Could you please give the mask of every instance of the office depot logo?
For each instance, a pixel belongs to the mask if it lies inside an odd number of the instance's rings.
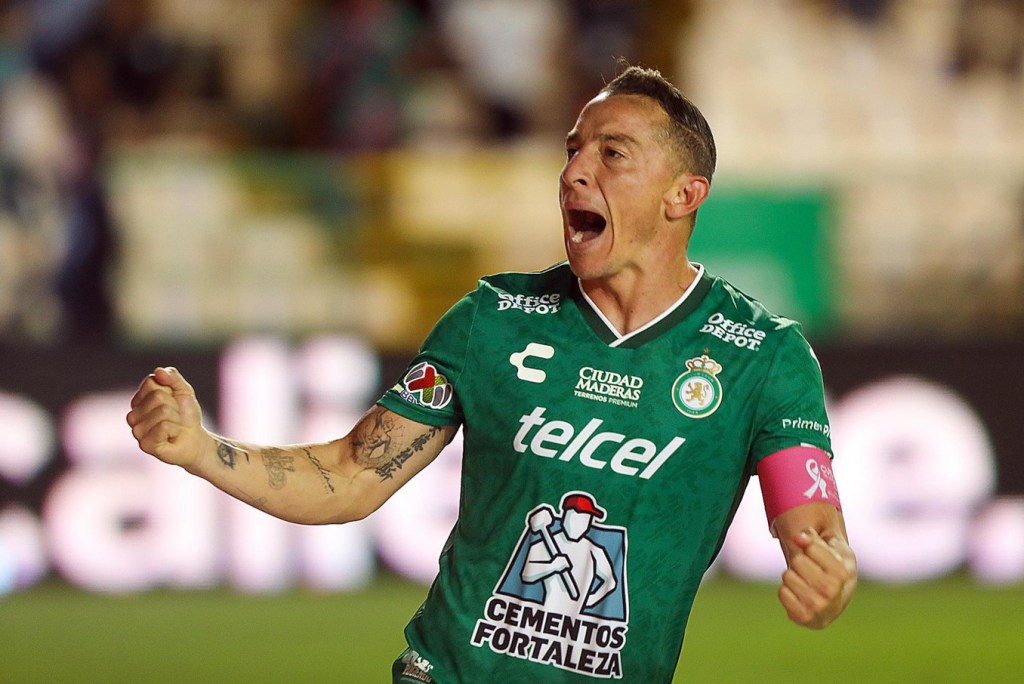
[[[516,309],[527,313],[548,314],[557,313],[561,305],[561,295],[556,293],[537,295],[530,295],[499,293],[498,311],[503,311],[511,309]]]
[[[700,329],[701,333],[712,335],[739,348],[743,348],[752,351],[757,351],[767,336],[767,332],[755,328],[744,323],[727,319],[722,313],[715,313],[709,317],[707,321]]]

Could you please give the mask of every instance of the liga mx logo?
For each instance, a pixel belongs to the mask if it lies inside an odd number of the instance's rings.
[[[443,408],[451,401],[454,391],[452,386],[444,375],[440,374],[432,364],[424,361],[412,367],[404,377],[402,383],[404,388],[403,395],[407,400],[435,409]]]
[[[628,595],[626,577],[626,528],[602,524],[608,514],[590,493],[573,490],[562,497],[557,511],[547,502],[536,506],[526,515],[524,530],[495,589],[474,629],[471,644],[478,647],[486,646],[496,653],[607,679],[622,679],[621,649],[625,646],[628,628]]]

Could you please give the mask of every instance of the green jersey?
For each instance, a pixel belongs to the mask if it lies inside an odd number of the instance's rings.
[[[404,417],[429,425],[461,425],[465,433],[459,516],[441,555],[439,572],[425,602],[407,627],[407,670],[428,673],[436,682],[572,682],[611,679],[648,683],[672,680],[692,602],[705,571],[713,560],[759,459],[800,444],[831,451],[820,368],[797,323],[775,315],[722,279],[701,272],[690,288],[667,312],[639,330],[621,336],[584,293],[565,263],[538,273],[501,274],[483,279],[439,321],[402,379],[378,403]]]

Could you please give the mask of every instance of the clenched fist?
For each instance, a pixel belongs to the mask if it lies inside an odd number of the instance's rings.
[[[157,368],[153,373],[146,377],[133,397],[127,419],[133,434],[142,450],[169,464],[178,465],[188,470],[195,464],[209,435],[202,426],[201,410],[192,387],[175,368]]]
[[[797,624],[814,629],[822,629],[839,617],[850,601],[857,583],[857,569],[855,555],[843,536],[834,536],[824,539],[812,529],[795,536],[791,543],[802,552],[792,553],[777,595],[791,620]]]

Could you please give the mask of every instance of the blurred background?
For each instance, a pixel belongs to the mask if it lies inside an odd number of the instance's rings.
[[[91,643],[59,675],[65,681],[179,681],[182,674],[225,682],[222,655],[195,656],[194,671],[140,662],[110,670],[152,605],[125,600],[209,599],[219,612],[254,610],[253,601],[317,599],[301,615],[335,605],[339,616],[382,612],[406,596],[381,631],[391,640],[370,673],[401,648],[401,629],[434,571],[457,504],[459,443],[368,522],[337,528],[302,529],[267,519],[138,454],[123,420],[133,388],[156,365],[177,365],[197,388],[210,424],[227,435],[257,441],[304,441],[340,435],[398,376],[435,320],[486,272],[543,268],[563,258],[556,186],[565,136],[582,104],[618,72],[618,59],[662,70],[706,113],[719,145],[719,169],[693,238],[690,256],[786,315],[800,319],[821,361],[829,394],[837,472],[867,594],[829,643],[846,654],[855,681],[995,681],[1024,669],[1024,169],[1024,2],[1020,0],[0,0],[0,616],[0,641],[26,650],[11,681],[53,681],[61,665],[32,650],[45,643]],[[713,641],[746,611],[750,586],[771,600],[782,557],[766,532],[755,486],[708,581],[709,610],[698,606],[691,632],[724,614],[722,629],[695,643],[695,660],[717,663]],[[861,672],[870,660],[849,641],[894,624],[885,607],[922,617],[899,632],[922,635],[920,657]],[[104,630],[67,631],[69,596],[82,603],[81,625],[110,624],[109,652],[87,640]],[[972,626],[944,619],[955,599],[992,606]],[[307,681],[327,679],[336,661],[307,653]],[[718,670],[688,673],[699,681],[744,681]],[[794,653],[823,645],[789,631]],[[785,617],[766,606],[774,630]],[[331,639],[320,648],[353,653]],[[287,609],[268,603],[264,617]]]

